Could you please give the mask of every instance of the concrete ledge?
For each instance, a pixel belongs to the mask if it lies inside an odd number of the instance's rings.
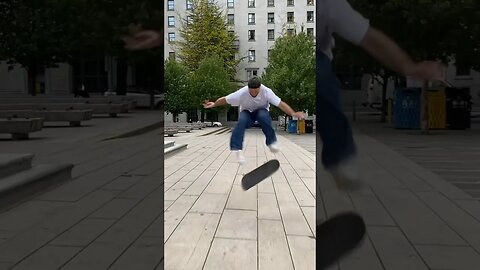
[[[43,128],[44,118],[8,118],[6,119],[0,119],[0,133],[4,133],[11,134],[13,139],[29,139],[29,133],[42,130]]]
[[[170,147],[164,149],[164,153],[165,157],[170,156],[177,152],[184,150],[187,148],[188,144],[180,144]]]
[[[31,163],[34,157],[34,154],[0,154],[0,181],[8,176],[31,168]]]
[[[0,209],[3,210],[32,196],[59,182],[71,179],[71,174],[73,166],[72,164],[65,164],[63,165],[37,165],[28,170],[9,176],[0,180]]]
[[[0,110],[0,117],[5,118],[44,118],[44,122],[70,122],[70,124],[76,126],[80,126],[82,121],[87,121],[92,119],[93,115],[93,110]]]
[[[98,104],[76,103],[22,103],[20,104],[0,104],[0,110],[63,110],[93,110],[93,114],[108,114],[113,117],[117,117],[117,114],[125,112],[128,108],[128,104]]]

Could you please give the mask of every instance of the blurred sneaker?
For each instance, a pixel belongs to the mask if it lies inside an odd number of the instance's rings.
[[[270,148],[270,149],[272,153],[276,153],[280,151],[279,146],[278,148],[278,144],[279,143],[275,142],[267,146]]]
[[[349,191],[353,191],[358,190],[362,188],[363,184],[360,179],[359,172],[359,168],[358,161],[356,157],[352,157],[342,162],[336,166],[328,169],[334,179],[337,186],[340,190]]]
[[[244,165],[245,163],[245,158],[242,150],[235,150],[231,152],[234,152],[240,165]]]

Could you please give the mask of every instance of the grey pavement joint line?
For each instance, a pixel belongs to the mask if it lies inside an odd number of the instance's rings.
[[[232,186],[230,187],[227,199],[220,215],[220,217],[213,234],[213,238],[210,244],[206,255],[202,266],[202,270],[207,270],[209,269],[205,269],[205,266],[207,261],[210,254],[211,248],[215,239],[218,231],[219,226],[224,215],[225,210],[226,206],[228,203],[228,199],[230,198],[233,187],[235,180],[235,178],[233,182],[232,180]],[[249,138],[247,137],[246,136],[244,142],[246,146],[248,143]],[[240,168],[238,167],[235,175],[237,175]],[[226,158],[223,164],[225,163],[227,159]],[[258,264],[257,262],[257,266],[258,268]],[[210,183],[212,180],[209,182]]]
[[[371,190],[375,197],[382,206],[386,211],[386,212],[394,223],[398,229],[402,234],[402,235],[408,242],[411,247],[415,250],[416,254],[420,259],[424,265],[428,266],[427,262],[426,261],[421,255],[419,251],[416,247],[416,244],[414,244],[403,229],[399,224],[392,214],[390,212],[384,203],[380,198],[377,193],[375,189],[370,187]],[[371,241],[374,248],[377,253],[377,249],[373,241]],[[379,166],[378,161],[374,159],[375,163]],[[380,261],[381,261],[381,257],[377,255]],[[371,158],[372,158],[370,154],[368,154]],[[383,267],[383,263],[382,261],[382,265]]]
[[[445,225],[453,231],[456,235],[467,243],[469,243],[469,241],[456,231],[454,227],[447,222],[444,218],[419,196],[417,192],[414,191],[410,188],[404,184],[404,182],[389,171],[388,172],[389,174],[405,185],[405,189],[409,190],[412,194],[416,197],[441,220],[443,221]],[[460,206],[453,200],[451,199],[442,192],[439,191],[428,183],[425,183],[433,188],[432,189],[438,192],[438,194],[446,199],[458,208],[462,210],[465,214],[477,220],[475,217],[474,217],[467,211]],[[425,182],[423,178],[412,170],[408,170],[412,173]],[[379,167],[380,165],[377,159],[370,154],[368,155],[376,162]],[[476,253],[480,255],[480,251],[476,248],[470,245],[468,245],[474,249]],[[414,244],[410,242],[411,246]],[[378,197],[377,200],[381,201]],[[394,220],[393,217],[390,218]],[[371,138],[374,140],[376,139]],[[390,150],[393,151],[395,150]]]
[[[220,170],[222,166],[226,163],[227,159],[225,159],[221,166],[215,172],[211,179],[202,191],[203,194],[203,192],[208,186]],[[185,216],[183,216],[175,227],[171,235],[169,235],[165,241],[165,243],[168,241],[175,231],[182,221],[184,220]],[[193,203],[188,210],[187,213],[189,212],[198,200],[200,197],[199,195],[198,197]],[[229,151],[227,147],[224,148],[226,149],[222,151],[221,154],[227,151]],[[222,148],[221,144],[217,149],[220,148]],[[215,151],[212,151],[212,156],[214,152],[215,154]],[[213,162],[209,164],[211,164],[215,161],[211,161]],[[227,202],[225,202],[225,205],[226,205]],[[177,199],[175,201],[179,199],[177,197]],[[225,210],[225,206],[223,207]],[[206,167],[205,171],[207,169]],[[170,204],[173,205],[173,204],[174,203]],[[171,207],[170,205],[169,209]],[[184,193],[186,190],[185,188],[185,190]]]

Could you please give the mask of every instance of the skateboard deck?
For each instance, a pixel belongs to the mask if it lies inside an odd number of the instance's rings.
[[[241,183],[244,190],[247,190],[251,188],[259,183],[271,175],[279,168],[280,164],[278,160],[273,159],[267,162],[243,176]]]
[[[316,269],[325,269],[355,249],[363,239],[366,231],[366,227],[362,217],[355,213],[351,212],[344,212],[346,213],[341,213],[328,219],[317,227],[316,244]]]

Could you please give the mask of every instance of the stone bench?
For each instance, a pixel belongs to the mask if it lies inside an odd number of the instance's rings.
[[[31,103],[35,104],[44,103],[51,103],[86,104],[122,104],[126,105],[123,112],[125,113],[136,108],[137,102],[130,97],[97,97],[83,98],[61,97],[38,96],[34,97],[19,97],[1,98],[1,104],[26,104]]]
[[[188,132],[188,133],[192,131],[193,127],[189,125],[179,124],[168,124],[166,128],[168,127],[170,128],[174,128],[178,130],[179,131]]]
[[[44,122],[68,122],[72,126],[81,126],[81,121],[87,121],[92,119],[93,111],[91,110],[0,110],[0,118],[44,118]]]
[[[30,133],[42,130],[43,126],[44,120],[43,118],[0,118],[0,133],[7,134],[12,134],[12,139],[16,140],[27,139],[29,138],[29,133]]]
[[[178,129],[174,128],[165,127],[164,130],[164,135],[168,135],[169,137],[173,137],[174,135],[178,133]]]
[[[93,104],[71,103],[33,103],[11,104],[6,104],[0,103],[0,110],[63,110],[92,110],[94,115],[103,114],[107,114],[113,117],[117,117],[118,114],[123,112],[129,108],[126,104]]]

